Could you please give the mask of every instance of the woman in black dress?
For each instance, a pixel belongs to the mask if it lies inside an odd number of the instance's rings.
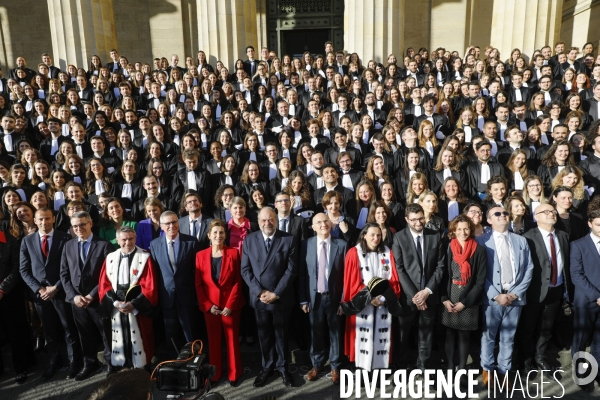
[[[391,248],[393,241],[393,236],[397,231],[392,227],[390,225],[392,218],[392,214],[390,210],[383,201],[374,201],[369,210],[369,214],[367,220],[368,223],[374,223],[378,224],[381,230],[382,234],[382,240],[385,245],[386,246]]]
[[[456,365],[459,370],[465,369],[469,350],[471,331],[477,330],[480,311],[479,307],[486,277],[487,265],[486,250],[474,240],[475,225],[466,215],[458,215],[449,225],[449,236],[451,240],[447,250],[446,268],[441,286],[441,300],[444,306],[442,314],[442,324],[446,326],[446,342],[445,347],[447,359],[447,370],[454,370],[455,363],[454,358],[457,340],[458,338],[458,361]]]

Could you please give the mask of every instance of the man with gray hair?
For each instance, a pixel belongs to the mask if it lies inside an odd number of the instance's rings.
[[[100,275],[99,288],[99,295],[102,305],[110,310],[111,320],[112,340],[111,365],[115,367],[134,368],[143,368],[149,364],[154,354],[154,344],[153,325],[151,316],[158,303],[158,290],[154,276],[154,267],[149,253],[136,246],[136,231],[130,227],[122,226],[117,229],[116,236],[120,249],[108,254],[105,261]]]
[[[285,386],[290,387],[294,382],[288,368],[289,353],[288,348],[288,332],[294,301],[294,283],[297,272],[297,265],[296,246],[292,235],[277,229],[277,216],[274,210],[269,207],[265,207],[259,212],[258,219],[260,231],[248,234],[242,246],[241,274],[249,289],[250,304],[255,310],[259,340],[262,356],[262,370],[254,381],[254,387],[262,387],[277,368]]]
[[[104,346],[104,359],[108,366],[108,373],[113,372],[110,363],[111,346],[105,334],[103,327],[101,312],[99,307],[98,284],[103,261],[114,249],[111,243],[98,237],[92,233],[93,222],[89,213],[85,211],[75,212],[71,217],[70,222],[76,237],[66,242],[62,253],[60,273],[60,277],[66,296],[66,301],[70,303],[81,344],[84,361],[83,369],[75,376],[75,380],[80,381],[85,379],[98,370],[97,353],[98,345],[101,341]]]

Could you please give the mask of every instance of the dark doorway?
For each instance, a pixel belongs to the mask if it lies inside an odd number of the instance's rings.
[[[324,52],[324,42],[331,40],[331,29],[307,29],[305,30],[297,30],[281,31],[282,37],[282,54],[287,54],[293,57],[300,57],[306,50],[314,54],[320,54]]]

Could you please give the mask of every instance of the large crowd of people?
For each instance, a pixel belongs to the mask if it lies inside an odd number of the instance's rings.
[[[179,66],[179,57],[155,58],[152,64],[130,61],[114,49],[107,61],[93,55],[88,66],[69,64],[65,71],[54,66],[49,53],[31,70],[23,56],[0,82],[0,299],[1,333],[11,344],[16,383],[25,383],[38,351],[47,351],[50,361],[41,378],[46,381],[67,365],[67,378],[82,382],[100,369],[97,353],[101,348],[108,375],[122,368],[150,368],[157,344],[166,342],[174,355],[184,344],[202,338],[219,381],[223,372],[222,347],[227,347],[227,379],[236,386],[244,369],[239,344],[260,345],[263,366],[253,385],[261,387],[277,369],[285,386],[295,385],[289,370],[290,341],[309,349],[313,366],[306,380],[317,380],[328,362],[333,383],[339,383],[341,369],[353,363],[356,368],[428,368],[433,347],[444,350],[445,370],[464,369],[475,342],[485,385],[492,371],[553,370],[547,353],[551,342],[578,352],[592,342],[592,354],[600,360],[600,124],[600,58],[590,42],[580,50],[560,42],[526,55],[515,48],[505,61],[495,47],[470,47],[464,52],[407,48],[402,58],[392,54],[385,60],[364,60],[327,42],[322,54],[305,53],[299,58],[247,46],[245,60],[211,65],[202,50]],[[60,358],[66,341],[68,360]],[[593,383],[581,387],[593,391]]]

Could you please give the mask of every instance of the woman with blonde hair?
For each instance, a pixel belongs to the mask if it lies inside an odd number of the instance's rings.
[[[573,192],[572,204],[571,211],[575,211],[581,215],[586,222],[587,218],[587,210],[590,199],[589,193],[584,185],[583,174],[580,168],[570,165],[564,167],[555,177],[552,181],[552,188],[553,190],[561,186],[570,188]]]
[[[406,197],[406,204],[417,203],[420,196],[427,190],[429,190],[428,182],[427,178],[425,174],[421,172],[416,172],[411,177],[408,185]]]
[[[440,149],[440,144],[436,137],[435,128],[432,122],[426,119],[421,122],[419,128],[417,137],[418,139],[419,147],[424,148],[429,156],[429,165],[432,164]]]
[[[445,223],[443,219],[437,215],[438,211],[438,200],[437,196],[434,192],[429,190],[426,190],[419,196],[418,203],[423,209],[426,222],[425,223],[425,228],[437,231],[441,234],[445,231]]]

